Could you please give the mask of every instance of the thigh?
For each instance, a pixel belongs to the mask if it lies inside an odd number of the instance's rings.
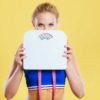
[[[42,91],[41,95],[41,99],[44,100],[52,100],[52,89],[42,89],[41,93]],[[55,94],[55,100],[63,100],[64,93],[64,89],[56,89]],[[38,91],[36,90],[32,91],[34,90],[30,90],[29,93],[28,100],[38,100],[39,94],[38,96]]]

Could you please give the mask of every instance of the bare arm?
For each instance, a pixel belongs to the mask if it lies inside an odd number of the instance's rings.
[[[18,89],[22,78],[23,72],[22,65],[22,61],[25,56],[23,54],[23,49],[21,44],[16,53],[16,55],[13,62],[12,69],[10,73],[6,82],[5,87],[4,93],[6,98],[9,100],[11,99],[9,98],[12,98],[16,93]]]
[[[67,48],[66,46],[64,47],[68,50],[66,51],[65,52],[64,58],[65,56],[68,60],[68,66],[67,64],[68,68],[67,67],[66,72],[70,86],[72,91],[77,97],[82,98],[84,96],[85,92],[84,86],[85,88],[84,82],[80,74],[77,63],[73,50],[71,46],[69,44]]]
[[[22,69],[19,67],[18,66],[10,78],[6,81],[5,90],[5,97],[8,99],[12,98],[16,93],[20,84],[20,82],[22,78]]]

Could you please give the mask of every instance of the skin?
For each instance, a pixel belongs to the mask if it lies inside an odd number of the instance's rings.
[[[62,57],[65,57],[65,59],[68,59],[68,63],[66,71],[67,76],[70,87],[72,91],[72,92],[76,97],[81,98],[84,96],[85,92],[84,86],[85,88],[84,82],[80,74],[78,67],[77,61],[75,57],[74,51],[72,47],[69,43],[68,41],[68,45],[67,47],[65,43],[64,49],[65,47],[66,49],[62,55]],[[25,48],[23,48],[23,44],[21,44],[18,48],[15,56],[14,59],[12,66],[12,69],[7,80],[5,85],[5,89],[4,94],[5,92],[5,97],[9,100],[15,95],[19,87],[23,74],[23,59],[26,57],[24,53]],[[43,29],[41,30],[49,29],[47,30],[52,29],[57,29],[58,25],[59,25],[58,20],[54,14],[49,12],[43,12],[45,13],[40,13],[34,18],[32,22],[34,27],[36,27],[34,28],[40,30]],[[28,90],[28,95],[27,100],[33,100],[34,97],[33,94],[37,94],[37,92],[38,91]],[[61,100],[61,98],[60,97],[63,96],[64,90],[65,89],[58,89],[57,92],[58,90],[61,96],[56,96],[57,97],[56,100]],[[46,93],[48,92],[46,91],[50,91],[48,93],[51,93],[50,90],[51,92],[50,88],[49,90],[45,89],[47,90],[43,90],[41,91]],[[49,97],[53,95],[50,94],[49,96]],[[42,98],[44,98],[43,96]]]

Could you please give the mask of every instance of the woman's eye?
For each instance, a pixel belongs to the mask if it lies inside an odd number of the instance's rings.
[[[49,26],[53,26],[55,24],[51,23],[50,22]]]
[[[39,27],[44,25],[41,23],[38,24]]]

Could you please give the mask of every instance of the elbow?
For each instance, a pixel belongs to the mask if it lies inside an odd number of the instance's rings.
[[[85,95],[84,91],[83,93],[80,93],[76,96],[80,99],[82,99]]]
[[[7,100],[10,100],[13,96],[9,91],[5,90],[4,93],[4,95]]]
[[[77,98],[82,99],[85,95],[84,89],[83,91],[82,89],[79,93],[79,91],[76,93],[74,93]]]
[[[4,94],[5,98],[8,100],[12,99],[14,95],[14,93],[12,92],[5,91]]]
[[[80,99],[84,97],[85,95],[85,85],[83,81],[82,84],[81,84],[77,86],[73,89],[72,90],[72,91],[76,97]]]
[[[4,93],[5,98],[8,100],[10,100],[12,98],[8,93]]]
[[[82,99],[85,95],[85,86],[83,82],[83,85],[80,90],[81,91],[77,91],[79,92],[75,95],[80,99]]]
[[[16,94],[15,93],[13,90],[6,87],[5,87],[4,91],[4,95],[7,100],[10,100],[12,98],[14,98],[12,97]]]

